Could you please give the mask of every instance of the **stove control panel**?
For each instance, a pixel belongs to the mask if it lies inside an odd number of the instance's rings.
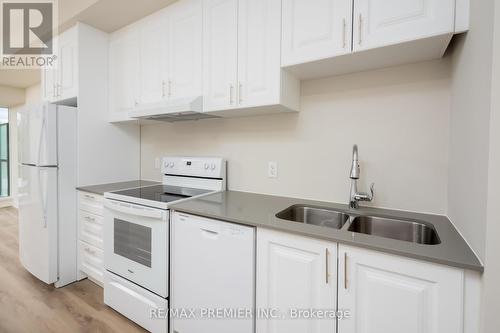
[[[163,157],[162,162],[162,173],[165,175],[184,176],[223,179],[225,177],[226,171],[226,163],[225,159],[214,157]]]

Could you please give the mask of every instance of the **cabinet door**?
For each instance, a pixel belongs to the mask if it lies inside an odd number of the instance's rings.
[[[457,333],[462,332],[464,275],[463,270],[448,267],[362,249],[339,245],[339,296],[338,303],[339,309],[345,309],[351,311],[351,318],[339,321],[339,332],[346,333],[376,333],[380,332],[389,333]]]
[[[50,101],[48,102],[54,101],[56,97],[55,94],[56,75],[56,69],[52,68],[42,68],[41,72],[42,84],[42,99],[45,101]]]
[[[145,104],[159,102],[166,98],[165,83],[166,79],[164,78],[169,76],[166,70],[168,62],[168,56],[167,52],[168,44],[168,30],[167,17],[164,15],[146,19],[140,28],[140,45],[139,49],[140,55],[140,64],[139,75],[140,93],[139,104]]]
[[[272,318],[265,319],[266,314],[261,314],[257,322],[257,333],[336,333],[336,319],[299,319],[292,316],[294,309],[319,309],[336,311],[337,295],[337,245],[327,242],[264,229],[258,229],[257,238],[257,309],[276,309],[280,311],[271,314],[275,317],[284,315],[284,318]]]
[[[110,72],[109,79],[109,93],[110,98],[109,113],[110,111],[109,119],[111,122],[118,121],[116,122],[131,120],[128,116],[128,112],[138,103],[137,99],[138,85],[137,83],[138,79],[139,57],[138,46],[138,35],[136,32],[129,31],[113,36],[110,42],[109,67]]]
[[[202,96],[202,27],[203,17],[202,2],[199,0],[187,0],[176,3],[172,6],[172,10],[170,14],[170,38],[169,57],[170,61],[169,70],[169,75],[166,89],[168,94],[171,99],[198,96]]]
[[[59,40],[59,47],[57,77],[57,85],[56,90],[57,100],[64,100],[78,96],[77,95],[77,53],[78,36],[76,28],[71,29],[61,34]]]
[[[455,0],[354,0],[354,25],[353,40],[354,51],[369,49],[443,34],[453,33],[454,27]]]
[[[283,17],[282,22],[282,65],[286,66],[313,61],[349,53],[351,52],[352,10],[352,0],[288,0],[283,2],[282,13]]]
[[[280,79],[281,69],[280,62],[281,0],[239,0],[238,36],[238,98],[237,103],[239,107],[247,107],[278,104],[280,97]]]
[[[236,107],[237,60],[238,0],[204,0],[204,18],[203,53],[204,111],[222,110]]]

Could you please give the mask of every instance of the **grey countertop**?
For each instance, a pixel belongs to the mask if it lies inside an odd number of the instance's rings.
[[[102,195],[106,192],[118,191],[126,189],[159,184],[161,182],[142,180],[134,180],[130,181],[111,183],[94,185],[77,187],[77,190]]]
[[[316,201],[233,191],[226,191],[185,201],[171,206],[173,210],[235,223],[259,227],[269,228],[335,242],[363,247],[413,258],[481,272],[485,269],[469,246],[446,216],[373,208],[362,208],[350,211],[347,205]],[[303,204],[324,207],[344,211],[350,214],[364,215],[369,214],[424,221],[433,224],[442,243],[435,245],[425,245],[346,231],[348,230],[344,226],[341,230],[278,219],[275,214],[295,204]]]

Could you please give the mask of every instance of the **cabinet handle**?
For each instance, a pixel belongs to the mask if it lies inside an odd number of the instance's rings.
[[[238,93],[239,103],[240,105],[243,101],[242,94],[243,86],[241,82],[239,82]]]
[[[84,196],[85,198],[94,200],[95,198],[95,197],[91,195],[85,194]]]
[[[95,218],[89,216],[85,216],[85,218],[86,220],[91,222],[95,222]]]
[[[56,85],[57,84],[53,83],[53,98],[57,97],[56,96]]]
[[[326,280],[326,284],[329,284],[329,275],[330,277],[329,268],[329,252],[328,248],[325,249],[326,271],[326,277],[325,275]]]
[[[232,105],[233,105],[233,94],[234,86],[231,84],[230,83],[229,90],[229,104]]]
[[[363,17],[361,13],[359,15],[358,27],[359,29],[359,45],[361,45],[363,40],[362,38],[363,28]]]
[[[347,252],[344,252],[344,287],[347,291],[348,287],[347,269],[348,266],[347,263],[348,259]]]
[[[346,34],[347,32],[347,25],[345,17],[343,20],[343,46],[344,50],[346,48],[347,40]]]
[[[165,98],[165,81],[162,80],[162,98]]]
[[[171,97],[172,93],[172,81],[170,80],[168,80],[168,97]]]
[[[96,254],[96,252],[88,248],[84,248],[86,249],[84,250],[90,254],[95,256]]]

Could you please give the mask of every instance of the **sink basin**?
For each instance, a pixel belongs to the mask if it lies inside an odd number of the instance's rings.
[[[339,229],[345,224],[349,217],[348,215],[338,211],[317,207],[298,205],[294,205],[276,214],[276,217],[281,219],[313,225]]]
[[[433,245],[440,244],[440,240],[434,227],[421,222],[402,220],[390,218],[367,216],[359,216],[354,218],[348,229],[349,231],[388,238],[411,242],[420,244]]]

